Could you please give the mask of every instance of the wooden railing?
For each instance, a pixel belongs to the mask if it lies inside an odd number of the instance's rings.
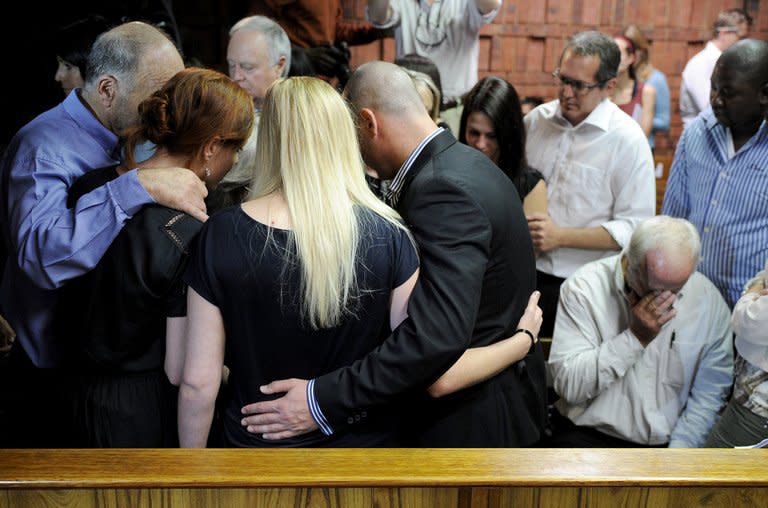
[[[509,506],[604,507],[766,506],[768,502],[768,450],[571,449],[400,449],[182,450],[0,450],[0,507],[165,507],[178,506],[213,507],[261,506],[318,507],[505,507]]]

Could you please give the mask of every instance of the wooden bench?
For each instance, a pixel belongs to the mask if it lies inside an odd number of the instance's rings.
[[[768,501],[768,450],[649,449],[619,450],[557,449],[419,449],[159,450],[104,450],[0,450],[0,507],[160,507],[183,506],[206,507],[305,507],[504,507],[508,506],[603,507],[765,506]]]

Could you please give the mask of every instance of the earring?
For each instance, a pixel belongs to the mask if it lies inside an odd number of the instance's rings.
[[[205,179],[207,179],[211,176],[211,172],[210,168],[206,166],[204,169]]]

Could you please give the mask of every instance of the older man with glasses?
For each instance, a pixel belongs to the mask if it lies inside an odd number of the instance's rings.
[[[479,33],[483,26],[492,22],[502,5],[502,0],[368,0],[367,19],[375,26],[383,29],[395,28],[396,57],[414,53],[430,58],[438,66],[443,88],[443,118],[457,136],[461,111],[460,107],[461,97],[472,88],[478,79]]]
[[[541,336],[552,335],[560,287],[564,279],[586,263],[608,256],[626,246],[636,225],[655,214],[655,188],[652,153],[639,125],[608,99],[615,84],[620,57],[619,49],[612,37],[598,32],[580,32],[570,38],[561,56],[559,68],[552,74],[558,89],[558,99],[538,107],[525,116],[527,133],[526,154],[532,167],[539,169],[544,176],[548,187],[548,214],[531,214],[527,218],[537,256],[538,288],[541,292],[540,306],[545,314]]]

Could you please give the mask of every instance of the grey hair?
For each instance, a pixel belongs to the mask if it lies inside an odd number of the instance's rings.
[[[561,56],[561,62],[566,53],[570,53],[580,56],[597,56],[600,60],[600,64],[595,79],[603,87],[607,81],[617,76],[618,69],[621,57],[620,51],[613,38],[597,31],[585,31],[576,33],[569,38]]]
[[[241,18],[229,31],[230,38],[236,32],[240,30],[248,30],[262,34],[266,39],[270,61],[273,65],[277,65],[281,57],[285,57],[285,64],[281,77],[287,77],[290,71],[291,57],[291,45],[290,40],[284,29],[277,23],[268,17],[257,15]]]
[[[660,249],[667,253],[678,253],[682,256],[687,254],[694,265],[698,265],[701,247],[700,236],[695,227],[688,220],[663,215],[659,215],[645,220],[636,227],[628,244],[625,249],[624,254],[628,264],[629,273],[637,274],[644,265],[646,260],[646,256],[649,251],[655,249]]]
[[[736,8],[732,8],[721,11],[716,18],[713,24],[713,38],[717,37],[718,33],[723,32],[737,32],[739,23],[746,23],[750,28],[752,25],[752,19],[747,12],[742,9]]]
[[[86,72],[84,78],[86,90],[96,86],[99,76],[108,75],[113,75],[128,92],[135,88],[144,58],[159,48],[166,46],[176,48],[175,44],[168,34],[152,25],[143,22],[131,21],[117,26],[103,33],[97,37],[92,46],[86,62]]]
[[[131,33],[121,33],[114,30],[110,30],[100,35],[93,44],[87,60],[84,80],[88,88],[96,82],[99,77],[108,74],[114,75],[120,83],[124,84],[129,91],[135,87],[135,81],[139,68],[142,52],[145,48],[143,40]]]

